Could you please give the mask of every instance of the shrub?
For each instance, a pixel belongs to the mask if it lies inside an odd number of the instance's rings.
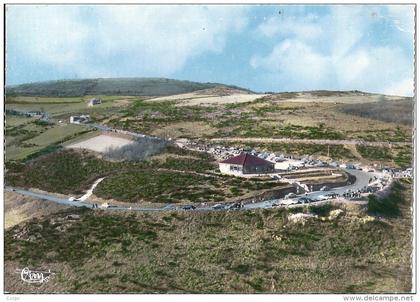
[[[105,159],[120,160],[138,161],[143,160],[148,157],[160,153],[164,149],[167,144],[165,140],[160,139],[156,139],[145,137],[143,138],[137,138],[133,144],[126,145],[118,148],[112,148],[108,149],[104,156]]]
[[[369,195],[368,200],[368,213],[375,215],[382,215],[391,217],[395,217],[400,215],[400,210],[398,204],[404,201],[402,194],[403,186],[399,183],[394,183],[388,196],[381,198],[373,194]]]
[[[330,204],[332,203],[324,203],[326,204],[318,205],[313,205],[309,206],[309,210],[310,212],[319,216],[327,216],[329,213],[333,208],[334,207]]]

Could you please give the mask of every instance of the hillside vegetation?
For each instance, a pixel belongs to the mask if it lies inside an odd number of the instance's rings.
[[[13,227],[5,232],[5,290],[13,292],[122,293],[378,293],[410,292],[411,288],[411,265],[412,219],[410,207],[411,184],[404,183],[403,197],[397,202],[400,212],[395,219],[382,214],[380,219],[365,215],[366,210],[357,206],[342,208],[344,212],[337,218],[332,212],[339,206],[334,204],[300,209],[308,213],[316,213],[320,217],[307,220],[304,224],[293,222],[288,209],[200,213],[122,213],[76,209],[70,209]],[[40,287],[31,287],[16,281],[15,267],[38,267],[47,267],[57,274],[49,282]]]
[[[162,155],[165,159],[151,158],[145,161],[135,162],[124,161],[112,162],[103,160],[98,158],[86,151],[63,150],[45,155],[26,163],[18,162],[8,162],[6,166],[8,170],[6,177],[6,183],[11,186],[36,188],[50,192],[55,192],[65,194],[81,194],[90,187],[95,180],[101,177],[107,178],[93,191],[98,197],[133,203],[147,202],[170,203],[195,202],[219,202],[257,195],[265,190],[284,189],[290,186],[273,181],[264,181],[260,179],[247,179],[215,174],[217,166],[213,159],[208,154],[185,150],[169,146]]]
[[[406,125],[413,125],[414,119],[413,111],[414,109],[414,103],[412,99],[396,100],[384,100],[379,102],[359,104],[346,104],[341,107],[342,112],[349,114],[356,115],[361,117],[373,119],[382,121],[387,122],[400,123]]]
[[[202,83],[161,78],[108,78],[106,79],[94,79],[72,80],[66,80],[42,82],[23,84],[6,88],[6,95],[11,96],[15,95],[30,96],[70,97],[74,97],[88,95],[113,95],[152,96],[164,96],[185,93],[222,86],[236,89],[245,90],[235,86],[224,85],[216,83]]]

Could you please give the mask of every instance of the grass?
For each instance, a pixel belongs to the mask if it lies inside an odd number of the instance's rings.
[[[371,146],[357,145],[357,150],[364,158],[375,162],[379,162],[387,165],[401,168],[405,169],[412,166],[412,151],[413,153],[412,145],[403,145],[399,146],[397,145],[390,147],[383,147]]]
[[[384,215],[390,217],[398,217],[401,213],[399,205],[404,202],[404,198],[403,193],[404,187],[401,183],[395,182],[392,186],[389,193],[386,197],[378,197],[374,194],[369,195],[368,206],[368,212],[373,215]]]
[[[148,102],[134,96],[100,96],[103,100],[103,104],[87,108],[86,101],[94,95],[81,97],[42,97],[8,96],[6,103],[6,109],[28,110],[40,110],[48,112],[52,118],[67,119],[72,114],[90,114],[94,121],[106,123],[110,126],[152,135],[158,128],[169,128],[187,122],[201,123],[209,130],[202,133],[188,129],[184,129],[179,133],[172,134],[180,137],[205,138],[238,136],[243,137],[273,137],[323,139],[362,139],[370,141],[411,141],[411,124],[402,123],[397,125],[380,121],[376,121],[366,117],[342,113],[342,104],[307,103],[303,104],[288,102],[275,102],[266,97],[247,103],[203,106],[176,106],[176,101],[158,101]],[[397,109],[402,106],[404,113],[410,108],[402,103],[395,105]],[[120,99],[129,99],[126,105],[115,101]]]
[[[372,160],[385,161],[387,161],[392,160],[392,156],[391,149],[387,147],[366,146],[364,145],[357,145],[357,150],[364,158]]]
[[[146,102],[142,100],[137,100],[128,108],[122,111],[121,115],[109,121],[107,125],[114,127],[149,134],[156,128],[166,126],[172,123],[176,123],[184,121],[204,121],[205,119],[204,115],[214,110],[213,108],[201,106],[184,106],[181,108],[175,106],[176,102],[174,101],[162,101]]]
[[[46,125],[37,123],[37,121],[33,121],[28,124],[23,124],[13,127],[6,128],[6,156],[7,160],[21,160],[29,157],[33,158],[33,155],[45,148],[52,145],[57,145],[91,131],[93,131],[85,127],[71,124],[65,125]]]
[[[400,167],[403,168],[408,168],[413,166],[412,160],[413,154],[413,147],[409,145],[404,145],[406,146],[395,146],[394,149],[394,155],[393,159],[395,164]]]
[[[410,213],[409,186],[404,184],[407,193],[404,197],[406,201],[399,204],[404,215],[391,219],[364,221],[351,213],[333,221],[310,220],[305,225],[287,223],[287,209],[202,213],[125,213],[72,209],[40,218],[12,228],[5,232],[5,290],[12,292],[30,292],[34,289],[15,281],[14,269],[23,265],[50,267],[55,270],[54,285],[41,288],[42,292],[93,293],[367,293],[409,292],[411,288],[411,241],[412,219]],[[70,214],[81,215],[79,220],[69,220],[64,217]],[[36,238],[36,250],[33,245],[28,238]],[[20,234],[20,239],[13,237]]]
[[[180,173],[166,172],[141,171],[137,172],[133,172],[122,173],[107,178],[99,184],[95,191],[95,194],[105,199],[116,198],[123,201],[133,202],[137,202],[141,200],[164,203],[179,202],[183,200],[193,202],[203,202],[220,201],[224,199],[224,193],[219,189],[215,189],[213,185],[214,180],[203,176]]]
[[[263,123],[253,118],[253,115],[249,114],[243,114],[239,119],[227,119],[214,123],[213,126],[220,129],[214,136],[217,137],[255,137],[278,138],[310,139],[340,139],[344,138],[343,134],[332,129],[321,126],[304,126],[293,124],[286,124],[280,123],[273,119],[271,123]],[[265,122],[270,121],[266,119]]]
[[[414,103],[412,99],[408,98],[404,100],[384,100],[380,102],[369,103],[361,104],[344,104],[341,109],[343,112],[354,115],[383,121],[388,122],[401,123],[407,125],[413,125],[413,111]]]
[[[214,162],[207,154],[182,150],[173,146],[166,149],[166,160],[150,160],[139,162],[111,162],[100,159],[86,151],[64,150],[48,154],[50,149],[43,150],[44,155],[26,164],[22,162],[9,162],[7,166],[6,183],[13,186],[38,188],[46,191],[67,194],[79,194],[85,190],[98,178],[106,176],[105,180],[99,184],[94,193],[101,197],[115,199],[128,202],[148,201],[157,202],[197,202],[220,201],[238,197],[251,192],[257,193],[263,190],[284,189],[285,185],[272,181],[265,181],[258,179],[245,179],[215,174],[213,170],[217,167]],[[190,158],[176,157],[177,153],[196,157]]]
[[[34,144],[39,146],[43,146],[58,142],[66,141],[68,139],[76,136],[81,133],[85,133],[88,128],[80,125],[69,124],[67,125],[57,125],[48,129],[44,132],[37,136],[32,139],[25,141],[30,144]]]
[[[8,97],[6,101],[6,110],[37,111],[47,112],[52,120],[57,125],[45,125],[33,118],[20,117],[10,114],[6,114],[6,146],[7,160],[20,160],[50,145],[59,144],[82,134],[87,131],[84,127],[70,124],[57,124],[59,120],[68,121],[69,116],[73,114],[90,114],[93,120],[98,121],[118,111],[126,106],[113,101],[123,98],[133,101],[134,97],[109,96],[103,97],[103,103],[93,107],[88,107],[86,102],[91,96],[66,98],[52,97],[34,97],[17,96],[13,97]]]
[[[363,131],[357,130],[352,130],[346,131],[346,136],[351,139],[356,139],[368,141],[393,142],[408,142],[412,141],[411,135],[411,131],[406,128],[402,128],[398,126],[396,128],[395,126],[391,128],[379,129],[367,129]]]

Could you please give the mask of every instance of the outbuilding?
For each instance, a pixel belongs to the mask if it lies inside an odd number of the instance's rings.
[[[270,173],[274,172],[274,163],[255,156],[248,153],[240,153],[242,154],[227,159],[219,163],[219,168],[221,173],[228,174],[236,175],[251,174],[261,174]]]
[[[80,116],[70,116],[70,123],[75,124],[84,124],[89,122],[90,120],[90,116],[88,115],[82,115]]]
[[[93,98],[88,101],[88,106],[90,107],[101,104],[102,102],[100,98]]]

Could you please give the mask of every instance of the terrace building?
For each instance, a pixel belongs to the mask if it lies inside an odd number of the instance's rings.
[[[219,162],[219,168],[221,173],[234,175],[253,174],[257,174],[274,173],[274,163],[255,156],[248,153],[241,153],[240,155],[232,157],[223,161]]]

